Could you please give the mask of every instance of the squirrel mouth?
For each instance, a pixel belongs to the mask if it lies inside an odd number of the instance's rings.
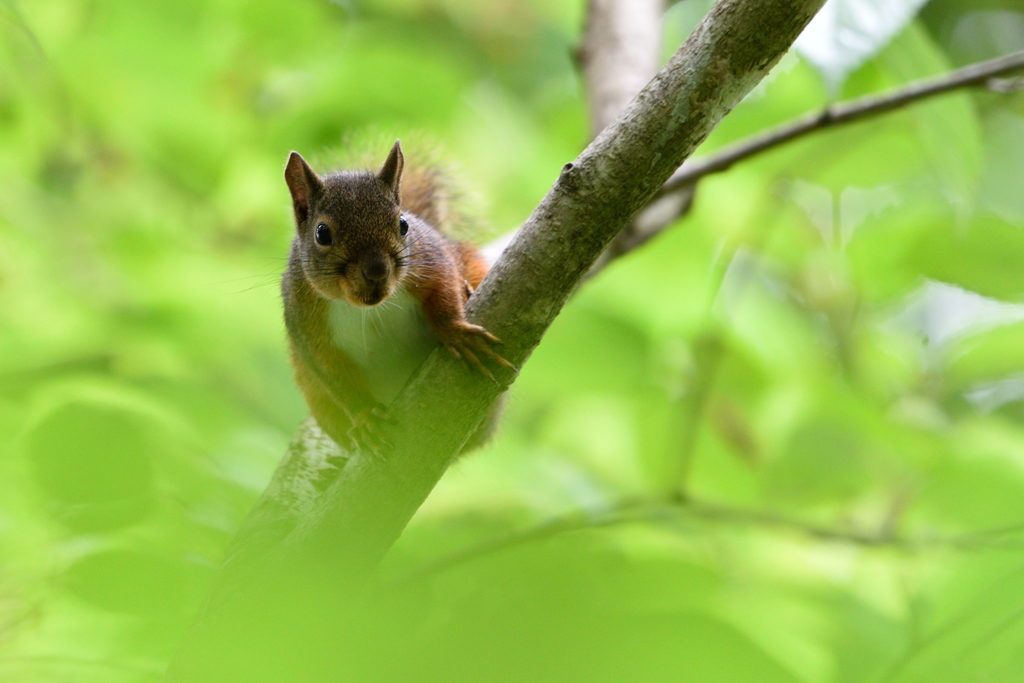
[[[351,305],[358,307],[373,307],[381,303],[389,296],[391,288],[387,283],[372,284],[368,283],[354,283],[342,277],[339,284],[342,296]]]
[[[362,303],[367,306],[375,306],[381,303],[387,296],[387,287],[376,287],[371,290],[364,292],[360,298]]]

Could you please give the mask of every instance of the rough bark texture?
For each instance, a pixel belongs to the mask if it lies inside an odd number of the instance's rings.
[[[432,353],[389,410],[396,423],[384,433],[392,447],[383,458],[354,453],[322,495],[310,497],[306,488],[300,504],[290,506],[265,498],[249,521],[239,542],[167,676],[172,681],[251,680],[254,673],[262,680],[294,680],[295,662],[321,655],[330,648],[330,634],[308,623],[318,615],[343,612],[435,485],[453,457],[515,376],[511,371],[496,372],[497,384],[473,375],[443,352]],[[733,106],[752,89],[785,52],[825,0],[720,0],[671,60],[575,161],[565,165],[553,186],[470,300],[467,316],[506,340],[505,357],[521,367],[571,294],[613,238],[649,202],[676,169]],[[315,437],[315,428],[307,425],[298,440]],[[321,587],[352,586],[325,596]],[[274,644],[289,642],[289,652],[274,652]],[[238,671],[241,661],[259,669]]]

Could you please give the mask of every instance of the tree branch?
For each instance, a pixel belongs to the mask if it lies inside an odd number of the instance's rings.
[[[585,80],[589,103],[592,139],[605,129],[657,72],[661,51],[663,0],[590,0],[587,12],[587,21],[582,42],[576,53]]]
[[[935,535],[903,536],[882,530],[876,532],[828,527],[762,510],[740,508],[686,498],[646,497],[633,497],[624,499],[598,511],[579,510],[551,518],[538,524],[477,543],[426,563],[412,574],[401,577],[401,581],[414,580],[445,571],[487,555],[566,533],[641,522],[665,522],[688,518],[718,524],[759,526],[794,532],[819,541],[843,543],[859,546],[893,548],[909,552],[938,549],[962,551],[1011,548],[1017,550],[1024,546],[1019,540],[1013,544],[1003,537],[1024,532],[1024,522],[1003,527],[956,535]]]
[[[577,55],[584,77],[591,115],[591,136],[596,137],[623,109],[656,72],[662,45],[662,14],[665,8],[663,0],[591,0],[588,6],[588,17],[585,33]],[[645,236],[660,231],[688,209],[692,193],[684,197],[676,193],[667,198],[654,201],[618,234],[598,260],[592,271],[600,270],[604,265],[647,240]]]
[[[364,583],[498,397],[514,380],[513,372],[498,369],[495,384],[471,374],[447,354],[435,350],[388,409],[395,422],[383,431],[392,448],[383,458],[357,452],[344,462],[334,482],[299,516],[292,530],[246,561],[226,563],[203,610],[167,673],[170,681],[262,679],[292,676],[312,659],[330,659],[328,616],[343,615],[357,598]],[[608,244],[650,199],[719,121],[775,65],[825,0],[719,0],[664,68],[574,162],[566,164],[556,182],[468,302],[467,317],[506,340],[505,357],[520,367],[527,359],[576,287]]]
[[[725,171],[738,162],[779,146],[796,138],[837,126],[860,121],[901,108],[917,101],[968,87],[984,87],[997,90],[989,84],[993,78],[1024,69],[1024,50],[1002,57],[968,66],[939,77],[923,79],[881,95],[872,95],[829,106],[819,112],[805,116],[731,146],[704,159],[692,160],[684,164],[663,187],[661,194],[668,193],[695,182],[704,176]]]
[[[649,241],[687,212],[691,206],[695,184],[703,177],[728,170],[735,164],[803,136],[834,127],[865,120],[929,98],[964,88],[983,87],[998,93],[1018,92],[1024,79],[998,79],[1024,68],[1024,50],[988,61],[970,65],[939,77],[920,80],[881,95],[872,95],[827,107],[821,111],[804,116],[734,144],[705,158],[687,161],[672,176],[658,194],[651,207],[663,205],[662,216],[637,229],[624,232],[595,265],[589,276],[593,276],[612,261]]]

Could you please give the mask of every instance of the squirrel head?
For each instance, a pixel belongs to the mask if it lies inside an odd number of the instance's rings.
[[[320,295],[332,299],[343,299],[356,306],[372,307],[387,299],[404,277],[409,223],[402,215],[400,204],[400,186],[404,160],[400,144],[397,140],[378,172],[340,172],[319,177],[296,151],[290,153],[284,175],[291,194],[296,221],[298,250],[305,277]]]

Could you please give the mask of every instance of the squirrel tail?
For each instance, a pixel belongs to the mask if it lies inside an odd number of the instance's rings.
[[[453,222],[459,223],[458,217],[452,217],[452,183],[442,168],[432,165],[419,165],[407,164],[402,176],[401,187],[402,206],[444,232],[448,231]]]
[[[479,240],[486,231],[485,225],[480,219],[480,198],[469,191],[458,168],[440,160],[440,155],[429,146],[410,146],[410,151],[406,153],[406,160],[401,183],[401,198],[403,208],[421,217],[448,237],[458,241],[467,240],[472,241]]]

